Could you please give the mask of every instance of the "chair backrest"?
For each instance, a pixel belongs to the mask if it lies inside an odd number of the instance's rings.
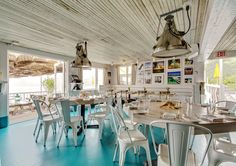
[[[115,111],[116,111],[114,107],[111,105],[109,105],[109,107],[111,114],[113,124],[115,129],[115,132],[118,136],[118,131],[119,125],[117,117],[115,114],[116,114]]]
[[[150,129],[152,140],[156,154],[158,155],[158,153],[155,147],[156,146],[155,142],[155,138],[153,133],[153,129],[156,127],[160,126],[160,124],[162,124],[166,125],[166,132],[167,136],[168,148],[170,163],[171,166],[186,166],[187,162],[187,155],[189,150],[190,144],[190,140],[191,136],[195,133],[192,131],[200,131],[205,134],[209,134],[209,137],[207,145],[205,149],[203,157],[200,165],[203,165],[205,158],[212,140],[212,132],[208,129],[199,125],[188,123],[169,121],[165,121],[159,120],[161,121],[154,121],[150,123]]]
[[[56,104],[56,106],[62,116],[65,123],[69,123],[71,122],[70,111],[70,101],[68,100],[59,100]]]
[[[38,115],[39,119],[43,120],[43,115],[41,107],[42,106],[41,103],[42,102],[44,101],[39,102],[41,101],[35,98],[32,98],[33,102],[35,106],[36,111]]]
[[[232,101],[226,101],[226,108],[229,109],[229,110],[233,108],[236,103],[236,102]]]
[[[216,106],[224,107],[229,110],[233,108],[236,104],[236,102],[233,101],[221,100],[214,103],[214,109],[218,107]]]
[[[123,106],[122,105],[122,97],[117,97],[117,108],[120,110],[122,110]]]
[[[132,143],[132,141],[130,133],[127,126],[126,126],[125,122],[123,118],[120,114],[120,113],[117,108],[115,108],[111,106],[110,105],[111,113],[115,129],[115,131],[117,135],[118,136],[122,131],[127,132],[127,134],[131,143]]]

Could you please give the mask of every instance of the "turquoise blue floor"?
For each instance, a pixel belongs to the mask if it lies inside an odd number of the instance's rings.
[[[47,142],[47,146],[45,149],[43,146],[43,134],[41,133],[38,143],[35,143],[34,139],[33,132],[35,121],[29,121],[27,122],[19,123],[8,127],[4,129],[0,129],[0,157],[2,161],[2,166],[68,166],[80,165],[83,166],[101,166],[118,165],[118,162],[113,163],[112,159],[114,151],[115,135],[111,131],[109,124],[110,123],[106,123],[102,141],[99,140],[98,135],[98,129],[87,129],[85,138],[81,135],[78,140],[79,145],[76,149],[73,145],[72,134],[69,130],[69,137],[67,138],[63,136],[59,150],[56,146],[59,134],[54,135],[50,132]],[[142,150],[140,156],[135,156],[132,150],[127,153],[125,165],[130,166],[142,166],[146,158],[145,152]],[[154,152],[152,157],[156,158],[155,157]],[[117,158],[118,161],[118,155]]]
[[[79,136],[78,141],[79,145],[76,149],[73,145],[73,142],[71,134],[71,131],[69,131],[69,136],[67,139],[63,136],[59,150],[56,146],[58,138],[58,133],[54,135],[50,132],[47,142],[47,146],[45,149],[43,146],[42,134],[40,135],[38,143],[35,143],[34,139],[33,132],[35,121],[29,121],[27,122],[19,123],[8,127],[4,129],[0,129],[0,150],[1,166],[78,166],[76,165],[85,166],[117,166],[118,162],[112,163],[112,159],[114,151],[115,135],[111,131],[109,124],[110,123],[106,123],[102,141],[99,140],[98,135],[98,129],[87,129],[85,137]],[[126,156],[125,166],[142,166],[146,158],[145,152],[142,149],[140,156],[135,156],[132,150],[129,150]],[[155,157],[152,146],[150,144],[150,147],[153,160]],[[236,164],[225,163],[221,166],[233,166]],[[162,140],[162,136],[160,134],[158,140]],[[235,142],[236,136],[234,133],[234,144]],[[158,130],[157,134],[161,132]],[[118,155],[116,160],[118,161]]]

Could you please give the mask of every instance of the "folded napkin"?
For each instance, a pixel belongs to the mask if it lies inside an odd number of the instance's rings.
[[[164,114],[163,112],[162,118],[165,119],[176,119],[177,116],[176,113],[165,112]]]

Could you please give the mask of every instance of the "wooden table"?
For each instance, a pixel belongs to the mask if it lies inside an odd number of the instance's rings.
[[[180,118],[174,119],[178,121],[191,122],[190,118],[189,121],[181,118],[185,111],[186,109],[186,104],[182,102],[182,106],[180,109],[172,110],[166,110],[159,107],[165,102],[151,102],[150,105],[149,112],[147,113],[141,113],[139,114],[137,110],[129,110],[128,108],[124,108],[128,114],[132,116],[133,121],[136,122],[148,125],[153,121],[163,119],[162,116],[164,112],[173,112],[177,114]],[[236,120],[233,120],[225,118],[223,122],[212,122],[205,120],[199,119],[199,122],[193,122],[195,123],[205,127],[209,129],[214,133],[223,133],[236,131]],[[207,114],[207,109],[204,107],[199,106],[201,105],[193,105],[192,108],[192,112],[191,116],[195,119],[202,114]]]
[[[140,123],[148,125],[153,121],[163,119],[162,116],[164,112],[174,112],[178,114],[180,118],[176,119],[176,121],[185,121],[186,123],[186,120],[181,118],[183,114],[186,109],[186,104],[183,104],[183,107],[179,109],[175,110],[166,110],[159,107],[165,102],[151,102],[149,112],[144,114],[140,114],[137,110],[131,110],[127,107],[124,108],[125,112],[127,112],[132,118],[134,122]],[[207,128],[211,130],[213,134],[222,133],[232,132],[236,131],[236,120],[232,120],[224,119],[224,121],[222,122],[213,122],[202,120],[198,122],[192,122],[198,124]],[[193,105],[192,108],[192,117],[194,117],[194,118],[207,113],[206,107],[202,107],[199,105]],[[153,165],[157,165],[156,161],[158,161],[156,159],[151,161]],[[205,134],[198,131],[194,131],[197,132],[194,134]],[[146,161],[144,165],[147,165],[147,161]],[[214,148],[211,145],[210,148]],[[208,158],[209,156],[211,154],[208,154]],[[191,123],[191,121],[187,121],[189,122]]]
[[[29,109],[29,110],[33,111],[34,109],[32,103],[33,102],[25,101],[16,101],[18,102],[13,102],[9,104],[9,107],[13,109],[13,110],[8,111],[13,115],[20,111],[24,109],[24,107],[28,107]]]
[[[83,118],[83,120],[86,124],[85,117],[85,105],[88,104],[97,104],[105,102],[105,97],[97,96],[93,97],[85,98],[73,97],[72,97],[69,99],[71,103],[71,105],[81,105],[81,115]],[[87,125],[87,127],[98,127],[98,125]]]

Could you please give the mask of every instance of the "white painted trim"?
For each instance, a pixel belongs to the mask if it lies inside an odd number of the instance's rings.
[[[51,53],[43,51],[30,48],[23,47],[14,45],[7,44],[2,42],[0,42],[0,45],[2,45],[6,47],[9,52],[14,52],[26,54],[33,55],[41,57],[45,57],[57,60],[62,60],[66,61],[73,60],[73,57],[71,57],[63,55]]]

